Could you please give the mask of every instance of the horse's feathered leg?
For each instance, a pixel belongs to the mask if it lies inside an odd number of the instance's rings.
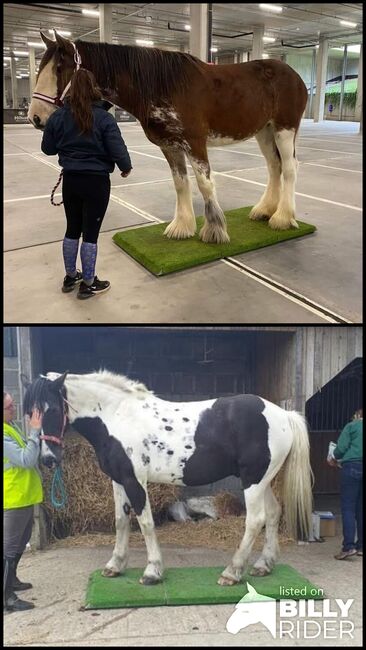
[[[262,152],[266,160],[269,176],[267,187],[259,202],[253,207],[250,213],[250,218],[254,220],[269,219],[275,212],[279,203],[281,186],[281,158],[274,139],[273,125],[270,123],[256,134],[255,137]]]
[[[129,516],[130,504],[123,486],[112,481],[114,495],[115,509],[116,539],[112,557],[106,565],[101,574],[106,577],[114,577],[123,573],[127,565],[128,559],[128,547],[130,527]]]
[[[269,221],[269,226],[274,229],[288,229],[292,226],[298,228],[298,225],[295,218],[295,188],[298,164],[295,153],[295,129],[281,129],[274,132],[275,142],[281,156],[283,178],[283,182],[280,199],[277,209]]]
[[[242,540],[233,557],[231,562],[221,575],[217,583],[224,586],[230,586],[236,583],[240,582],[242,575],[246,568],[249,557],[255,540],[265,523],[265,515],[264,496],[265,486],[260,485],[254,485],[244,491],[245,502],[246,506],[246,515],[245,532]]]
[[[261,555],[254,565],[250,573],[251,575],[262,576],[266,575],[270,573],[277,560],[279,555],[278,532],[278,526],[281,512],[281,508],[274,494],[270,485],[268,485],[265,492],[264,498],[265,502],[266,529],[266,534],[265,543]]]
[[[214,180],[211,177],[211,172],[207,154],[207,148],[203,142],[200,146],[197,142],[191,145],[190,153],[187,154],[195,174],[198,186],[205,202],[205,221],[200,233],[200,239],[207,243],[225,243],[230,241],[226,226],[226,219],[217,199]]]
[[[147,551],[148,563],[143,575],[139,580],[140,584],[149,585],[155,584],[162,581],[163,577],[163,569],[162,558],[160,549],[155,530],[155,526],[152,514],[147,491],[145,483],[143,487],[144,487],[146,494],[146,501],[145,506],[140,516],[137,517],[140,528],[145,540]]]
[[[194,235],[196,230],[196,222],[192,202],[192,197],[189,179],[186,164],[184,152],[176,148],[161,148],[162,151],[170,166],[176,192],[176,206],[174,219],[167,227],[164,232],[169,238],[182,239],[190,237]]]

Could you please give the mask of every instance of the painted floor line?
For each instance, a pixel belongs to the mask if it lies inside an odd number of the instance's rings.
[[[245,265],[241,262],[229,257],[220,260],[236,270],[240,272],[293,302],[299,305],[308,311],[317,315],[330,323],[351,323],[353,322],[333,312],[327,308],[299,293]]]

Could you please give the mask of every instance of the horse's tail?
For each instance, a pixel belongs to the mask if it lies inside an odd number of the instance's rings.
[[[300,538],[307,539],[312,529],[312,492],[313,474],[310,463],[310,450],[308,432],[305,418],[299,413],[295,411],[287,412],[290,425],[293,432],[293,443],[285,463],[283,490],[284,505],[286,526],[289,534],[296,539]]]

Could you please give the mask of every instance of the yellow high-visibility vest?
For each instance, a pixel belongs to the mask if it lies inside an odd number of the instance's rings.
[[[24,507],[43,502],[43,490],[40,476],[35,468],[11,467],[5,469],[6,465],[10,462],[9,458],[4,457],[4,510]],[[4,434],[14,439],[22,447],[26,447],[26,443],[22,436],[9,423],[4,423]]]

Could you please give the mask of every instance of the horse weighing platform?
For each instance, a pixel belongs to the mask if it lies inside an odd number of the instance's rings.
[[[333,556],[341,547],[342,539],[339,526],[337,536],[329,538],[324,542],[305,545],[288,544],[281,547],[280,563],[290,565],[324,591],[332,609],[336,608],[335,599],[353,600],[350,610],[350,618],[354,625],[354,638],[310,639],[274,638],[262,623],[255,623],[233,635],[226,630],[227,622],[235,610],[235,604],[150,606],[91,610],[85,609],[85,595],[90,574],[105,565],[111,555],[112,545],[64,547],[62,541],[44,550],[25,553],[19,566],[19,578],[33,583],[33,589],[22,593],[21,597],[33,601],[36,607],[32,610],[7,614],[4,619],[4,646],[71,647],[125,647],[140,646],[245,647],[282,646],[295,647],[344,646],[360,647],[362,643],[362,558],[357,556],[343,562],[334,560]],[[166,569],[181,567],[222,567],[230,558],[233,552],[204,548],[189,548],[165,544],[162,547]],[[142,575],[146,562],[146,548],[130,548],[130,568],[139,568]],[[304,619],[295,615],[292,622],[301,624]],[[255,552],[249,561],[254,562],[259,552]],[[315,607],[320,609],[322,601],[317,601]],[[149,591],[155,587],[145,587]]]
[[[297,220],[315,225],[316,233],[236,255],[234,263],[226,258],[161,277],[155,277],[114,243],[112,235],[125,230],[173,220],[175,206],[175,190],[169,167],[160,149],[148,141],[138,123],[121,124],[120,128],[131,155],[133,170],[128,178],[122,179],[117,168],[111,176],[111,196],[98,241],[97,275],[112,282],[110,291],[97,298],[86,301],[76,300],[76,293],[62,294],[61,289],[64,272],[62,258],[62,241],[65,231],[64,208],[50,205],[50,193],[57,181],[60,170],[56,156],[45,156],[40,149],[42,134],[27,124],[5,125],[4,226],[5,253],[4,262],[4,318],[6,323],[206,323],[249,323],[295,323],[362,322],[362,275],[361,140],[358,123],[325,121],[317,124],[303,119],[296,148],[299,164],[296,192]],[[225,212],[256,204],[266,187],[267,173],[265,161],[254,138],[238,144],[211,148],[209,154],[220,205]],[[192,187],[194,212],[197,216],[203,214],[203,199],[197,187],[192,168],[188,167]]]

